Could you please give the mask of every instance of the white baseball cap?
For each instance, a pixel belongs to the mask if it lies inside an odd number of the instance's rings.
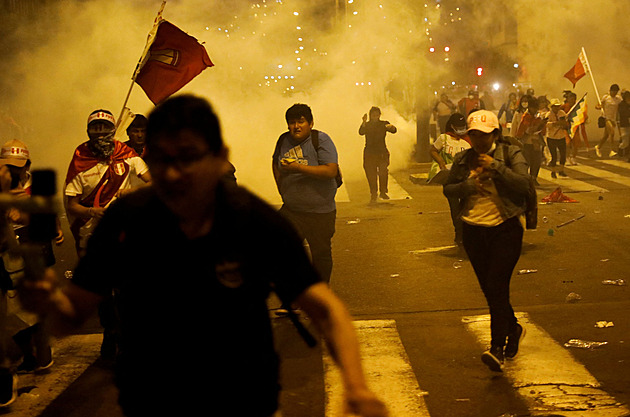
[[[0,150],[0,164],[5,165],[11,165],[19,167],[23,167],[27,162],[30,158],[30,154],[28,149],[26,145],[22,142],[18,140],[14,139],[3,144]]]
[[[468,131],[474,130],[478,130],[485,133],[489,133],[495,130],[500,128],[499,122],[497,116],[493,112],[486,110],[478,110],[469,114],[467,121]]]

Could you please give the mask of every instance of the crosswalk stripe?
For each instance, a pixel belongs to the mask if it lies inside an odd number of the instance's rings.
[[[18,391],[26,391],[21,393],[15,403],[11,405],[11,415],[16,417],[37,416],[93,363],[97,360],[100,354],[100,347],[102,339],[102,334],[89,334],[87,335],[72,335],[52,342],[54,363],[50,373],[39,374],[35,373],[19,375],[18,381]]]
[[[630,177],[614,173],[610,171],[593,167],[587,165],[581,164],[583,165],[572,166],[571,169],[596,177],[600,179],[604,179],[619,184],[626,186],[630,186]]]
[[[335,200],[337,203],[344,202],[350,202],[350,198],[345,183],[341,183],[343,184],[338,188],[336,193]],[[275,193],[271,196],[265,196],[265,201],[269,204],[273,206],[278,206],[278,207],[282,206],[283,202],[281,196],[277,193]]]
[[[609,165],[626,169],[630,169],[630,162],[622,160],[618,160],[610,159],[608,160],[599,160],[599,162]]]
[[[423,397],[424,393],[419,386],[400,338],[394,320],[361,320],[354,323],[360,345],[363,365],[369,387],[386,403],[391,417],[425,417],[430,415]],[[326,417],[342,416],[343,392],[343,386],[340,374],[330,354],[324,353],[324,364],[326,395]]]
[[[345,183],[341,183],[343,184],[337,189],[337,193],[335,197],[335,201],[338,202],[349,202],[350,200],[346,185]]]
[[[538,176],[548,181],[562,186],[564,191],[583,192],[588,192],[592,191],[601,192],[607,192],[608,190],[604,188],[579,180],[569,177],[560,178],[556,179],[551,178],[551,171],[547,170],[540,170],[539,174]],[[571,169],[577,168],[577,166],[572,166]]]
[[[526,313],[516,313],[517,318],[526,330],[526,335],[521,344],[518,356],[512,361],[506,361],[504,372],[519,394],[527,400],[531,411],[537,413],[562,412],[562,416],[582,416],[586,413],[592,417],[617,417],[624,416],[630,411],[600,388],[600,384],[581,363],[575,360],[568,350],[553,340],[551,336],[531,321]],[[485,315],[463,317],[462,320],[470,332],[474,334],[482,345],[490,345],[490,315]]]
[[[390,198],[390,200],[404,200],[412,198],[400,184],[389,174],[388,181],[388,195]]]

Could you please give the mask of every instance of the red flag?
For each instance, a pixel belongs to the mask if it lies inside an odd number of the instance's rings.
[[[144,60],[144,64],[138,73],[135,80],[142,88],[153,103],[157,104],[176,92],[189,82],[206,68],[214,65],[210,59],[204,47],[193,37],[188,35],[169,22],[162,20],[159,24],[155,38]]]
[[[577,203],[578,201],[572,198],[565,195],[562,191],[560,187],[558,187],[549,195],[541,199],[542,202],[547,202],[545,203],[552,202],[560,203],[562,202],[573,203]]]
[[[585,57],[583,52],[580,52],[578,59],[576,63],[564,76],[572,82],[574,89],[578,80],[585,76],[588,70],[589,72],[588,64]]]

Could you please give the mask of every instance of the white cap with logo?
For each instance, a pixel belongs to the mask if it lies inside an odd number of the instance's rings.
[[[486,110],[478,110],[469,114],[467,121],[468,127],[468,131],[474,130],[478,130],[485,133],[489,133],[495,130],[500,128],[499,122],[497,116],[493,112]]]

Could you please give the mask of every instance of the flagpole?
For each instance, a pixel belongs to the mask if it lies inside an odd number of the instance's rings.
[[[588,68],[588,72],[592,81],[593,86],[595,91],[598,102],[601,108],[601,100],[597,87],[595,83],[594,77],[592,73],[591,67],[586,54],[584,47],[582,47],[582,53],[586,62]],[[602,111],[603,113],[603,108]]]
[[[576,102],[567,113],[567,115],[570,115],[571,113],[580,102],[581,101],[586,97],[587,93],[583,93],[585,94],[578,100]]]
[[[120,113],[118,118],[116,121],[116,128],[118,128],[124,113],[125,108],[127,104],[138,74],[147,53],[155,37],[151,37],[161,20],[162,13],[165,7],[166,0],[163,1],[155,19],[153,27],[150,33],[144,48],[143,53],[136,66],[134,72],[132,76],[132,80],[125,99]]]

